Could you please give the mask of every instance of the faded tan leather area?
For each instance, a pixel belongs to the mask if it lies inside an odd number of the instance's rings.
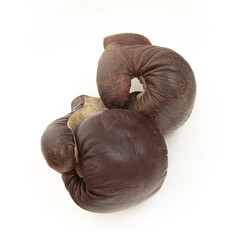
[[[75,154],[76,160],[78,163],[78,150],[76,142],[75,135],[79,125],[80,125],[82,121],[83,121],[94,114],[102,111],[107,109],[104,105],[101,99],[99,98],[92,97],[88,96],[84,96],[83,103],[84,101],[84,103],[83,107],[82,107],[72,114],[72,116],[68,119],[67,123],[67,127],[70,128],[73,134],[75,143]]]

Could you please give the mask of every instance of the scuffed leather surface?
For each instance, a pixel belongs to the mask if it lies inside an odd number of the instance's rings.
[[[67,126],[67,122],[71,114],[69,114],[64,117],[58,119],[52,122],[46,129],[41,139],[41,147],[43,155],[47,162],[50,167],[55,170],[61,173],[69,171],[74,169],[76,160],[75,157],[75,144],[73,135],[71,131]]]
[[[184,124],[190,115],[194,105],[196,90],[196,85],[194,75],[191,68],[184,58],[177,53],[170,49],[151,45],[133,45],[119,44],[117,40],[107,46],[98,63],[97,76],[97,83],[100,96],[107,108],[127,108],[141,113],[153,120],[159,129],[163,134],[167,134]],[[146,89],[144,94],[137,100],[136,92],[129,94],[131,83],[131,79],[135,77],[139,78],[143,77],[146,83]]]
[[[81,108],[82,107],[83,107],[85,102],[84,99],[85,96],[83,95],[81,95],[77,97],[72,101],[71,105],[71,109],[73,113],[74,112]]]
[[[41,141],[41,149],[44,157],[51,168],[61,173],[69,171],[75,168],[76,159],[75,156],[75,144],[74,137],[72,131],[68,128],[67,123],[68,120],[74,112],[84,105],[84,94],[74,99],[71,104],[72,112],[63,117],[56,120],[51,123],[46,129],[42,136]]]
[[[122,45],[151,45],[151,42],[144,36],[139,34],[131,33],[122,33],[124,34],[119,34],[108,36],[104,38],[104,42],[103,43],[105,49],[109,44],[114,43]]]
[[[73,200],[81,207],[87,210],[95,212],[112,212],[132,206],[139,203],[148,198],[158,191],[162,185],[166,175],[167,169],[167,148],[163,137],[152,121],[140,114],[129,110],[117,109],[103,111],[103,112],[94,115],[82,122],[77,131],[76,138],[79,154],[79,161],[77,167],[78,171],[83,178],[79,177],[75,170],[70,171],[62,174],[63,181]]]

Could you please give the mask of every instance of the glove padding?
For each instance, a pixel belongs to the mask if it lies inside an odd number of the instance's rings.
[[[76,133],[76,141],[79,153],[76,169],[62,174],[63,181],[73,200],[81,207],[87,210],[95,212],[112,212],[130,207],[141,202],[150,197],[159,190],[163,183],[167,172],[167,150],[164,138],[154,124],[146,117],[138,113],[128,110],[114,109],[103,111],[92,116],[83,121],[79,126]]]
[[[194,104],[196,92],[196,85],[194,75],[190,66],[182,56],[170,49],[156,46],[152,46],[149,40],[143,36],[136,34],[117,34],[104,39],[105,50],[100,58],[97,71],[97,83],[100,96],[103,102],[107,108],[127,108],[141,113],[153,120],[156,125],[163,134],[167,134],[175,130],[185,123],[192,111]],[[136,76],[144,86],[144,92],[134,92],[130,94],[131,80]]]

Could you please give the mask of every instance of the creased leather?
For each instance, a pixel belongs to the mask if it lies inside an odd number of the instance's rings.
[[[167,169],[167,150],[164,138],[152,121],[141,114],[129,110],[118,109],[106,110],[90,117],[81,123],[76,134],[76,139],[79,152],[79,161],[77,166],[80,177],[75,170],[61,174],[66,187],[75,203],[84,209],[95,212],[112,212],[127,208],[146,200],[159,190],[162,185],[166,175]]]
[[[53,169],[61,173],[69,171],[75,168],[76,159],[75,156],[75,144],[74,137],[72,131],[68,128],[67,123],[68,119],[72,116],[72,114],[76,111],[82,106],[84,105],[84,97],[83,95],[74,99],[71,104],[72,112],[63,117],[56,120],[51,123],[46,129],[42,136],[41,141],[41,148],[43,155],[46,160],[48,165]]]
[[[125,35],[121,35],[121,43],[119,40],[120,34],[114,36],[114,42],[111,35],[109,38],[109,44],[105,45],[105,50],[99,60],[97,72],[97,83],[100,96],[107,108],[127,108],[140,113],[152,119],[156,125],[163,134],[167,134],[182,126],[191,114],[194,104],[196,93],[196,84],[194,75],[190,66],[184,58],[177,53],[170,49],[151,45],[149,41],[148,45],[135,40],[136,44],[133,44],[133,35],[127,36],[130,40],[125,41]],[[138,92],[130,93],[131,81],[134,77],[141,78],[142,76],[146,83],[146,88],[144,94],[139,98],[137,98]]]
[[[111,35],[104,38],[104,42],[103,43],[105,49],[109,44],[114,43],[122,45],[151,45],[151,42],[144,36],[139,34],[131,33],[125,33],[121,34]]]

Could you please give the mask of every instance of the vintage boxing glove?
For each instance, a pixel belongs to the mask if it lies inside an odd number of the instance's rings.
[[[165,142],[163,137],[153,123],[146,117],[138,113],[129,110],[117,109],[103,111],[88,118],[80,124],[76,133],[76,139],[79,152],[79,161],[75,170],[62,174],[64,183],[72,198],[79,206],[87,210],[95,212],[111,212],[127,208],[143,201],[150,197],[160,189],[165,178],[167,169],[167,151]]]
[[[107,110],[99,99],[93,98],[86,96],[81,96],[73,101],[71,113],[49,125],[42,137],[41,144],[44,156],[51,167],[61,173],[64,183],[72,198],[79,206],[87,210],[95,212],[112,212],[132,206],[141,202],[150,197],[159,190],[162,185],[166,175],[167,167],[167,148],[163,137],[153,122],[141,114],[128,110],[119,109]]]
[[[153,120],[156,125],[163,134],[167,134],[179,128],[187,120],[191,113],[194,105],[196,90],[195,78],[191,68],[184,58],[177,53],[170,49],[151,45],[150,41],[144,36],[137,34],[119,34],[110,36],[104,38],[104,46],[105,50],[99,60],[97,72],[97,83],[100,96],[103,102],[107,108],[127,108],[143,114]],[[130,95],[131,80],[136,76],[144,86],[144,92],[132,92]]]

